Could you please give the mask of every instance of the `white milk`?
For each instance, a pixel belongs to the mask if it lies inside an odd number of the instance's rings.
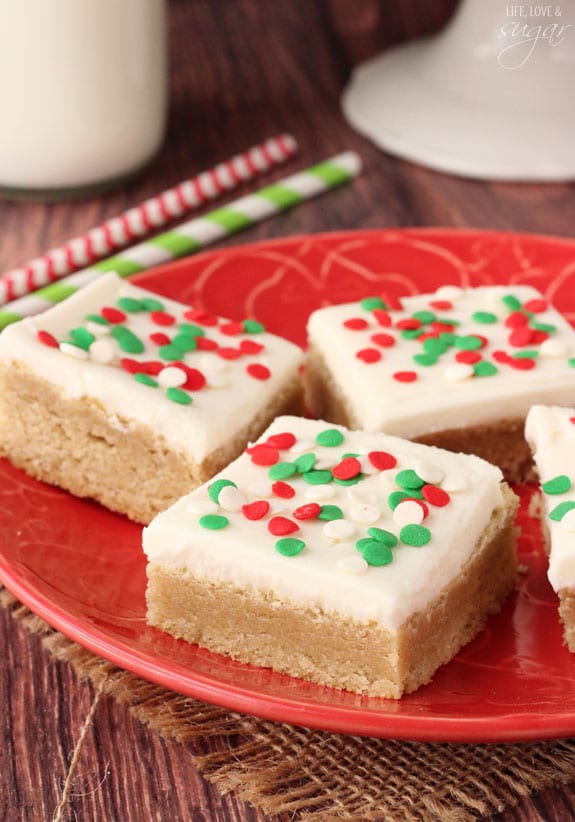
[[[159,148],[164,134],[166,106],[166,57],[164,0],[0,0],[0,188],[41,191],[89,188],[127,175],[144,165]]]

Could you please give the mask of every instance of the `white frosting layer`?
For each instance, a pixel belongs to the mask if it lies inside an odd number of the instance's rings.
[[[189,307],[137,287],[111,274],[106,275],[44,313],[7,327],[0,336],[0,364],[24,364],[36,374],[57,386],[67,398],[88,398],[103,404],[113,423],[127,429],[136,423],[149,427],[166,441],[169,447],[199,462],[243,429],[297,374],[303,355],[298,346],[269,333],[223,333],[229,321],[217,318],[216,324],[205,324],[184,318],[183,314]],[[244,343],[263,347],[256,353],[245,352],[233,360],[220,356],[216,350],[193,350],[182,355],[181,361],[199,372],[207,382],[201,387],[187,392],[193,401],[187,406],[167,399],[166,391],[181,383],[171,361],[163,360],[164,367],[171,369],[155,377],[161,384],[157,387],[141,384],[119,364],[122,357],[142,362],[161,361],[161,346],[150,341],[150,334],[165,334],[173,339],[181,323],[201,325],[205,337],[221,348],[237,348]],[[120,297],[159,299],[165,311],[176,319],[170,326],[153,322],[149,310],[126,314],[125,325],[145,343],[145,351],[136,354],[122,351],[117,341],[109,334],[111,328],[86,321],[86,315],[99,313],[103,306],[115,307]],[[83,326],[98,336],[88,352],[77,346],[66,344],[71,330]],[[62,344],[61,348],[53,348],[40,343],[36,334],[40,330],[47,331]],[[266,380],[252,376],[246,369],[256,364],[265,366],[270,373]]]
[[[356,427],[372,431],[379,430],[406,437],[415,437],[436,431],[493,422],[505,418],[524,418],[531,405],[552,402],[558,405],[575,403],[575,370],[567,361],[575,355],[575,331],[552,307],[539,308],[528,321],[529,328],[534,324],[550,327],[550,331],[524,335],[525,343],[509,324],[513,310],[501,298],[512,295],[523,305],[542,296],[529,286],[489,286],[463,290],[454,286],[447,286],[431,294],[402,299],[402,310],[389,311],[389,325],[381,324],[376,312],[364,309],[359,302],[320,309],[311,315],[308,328],[310,344],[321,353],[338,388],[345,399]],[[422,311],[431,312],[444,323],[457,322],[453,332],[458,338],[479,335],[488,339],[484,346],[466,353],[457,344],[450,344],[433,364],[419,364],[413,357],[425,354],[425,343],[419,338],[407,339],[397,324]],[[535,352],[533,368],[521,369],[500,360],[497,352],[505,352],[515,360],[530,352]],[[498,370],[494,375],[476,376],[475,369],[485,367],[464,361],[477,358]],[[413,382],[399,382],[393,375],[405,371],[416,375]],[[422,322],[423,334],[435,333],[433,323]],[[367,359],[381,357],[375,361],[364,362],[357,354],[367,350]],[[477,312],[489,315],[488,322],[477,321]],[[345,327],[350,320],[360,326],[365,322],[366,328]],[[373,335],[385,335],[389,338],[383,343]]]
[[[476,457],[452,453],[381,434],[351,432],[324,422],[292,417],[279,417],[258,442],[265,442],[269,436],[286,432],[295,435],[295,444],[278,452],[281,465],[315,453],[315,469],[333,469],[347,453],[356,454],[362,468],[360,482],[345,486],[334,481],[312,485],[298,472],[284,479],[295,494],[288,499],[273,491],[275,466],[256,465],[247,452],[212,480],[157,516],[143,532],[143,547],[149,561],[173,569],[186,569],[200,577],[268,593],[297,607],[307,607],[365,622],[376,620],[393,631],[413,613],[425,608],[453,578],[468,560],[496,508],[502,505],[501,476],[499,469]],[[445,498],[428,503],[428,514],[420,524],[430,532],[429,543],[418,546],[401,542],[392,548],[393,560],[384,566],[369,565],[355,545],[374,527],[400,537],[405,523],[419,523],[422,508],[418,503],[403,502],[393,510],[388,503],[389,494],[400,489],[396,475],[407,468],[435,481],[434,489],[450,488],[448,504]],[[306,545],[297,556],[283,556],[275,548],[279,536],[270,532],[270,521],[278,515],[296,524],[298,530],[286,536],[303,541]],[[337,519],[299,519],[293,511],[309,503],[339,507],[344,517]],[[249,520],[240,506],[264,500],[271,508],[260,520]],[[327,429],[343,432],[343,442],[336,446],[317,445],[316,436]],[[224,489],[216,500],[210,497],[209,488],[221,478],[233,481],[237,487],[229,496]],[[200,520],[203,515],[225,516],[229,523],[219,531],[202,527]],[[373,451],[390,453],[398,463],[386,469],[366,455]]]
[[[536,406],[530,410],[526,420],[525,435],[534,453],[534,460],[542,483],[545,524],[550,534],[549,579],[555,591],[565,588],[575,588],[575,500],[575,408]],[[561,508],[556,515],[560,519],[555,519],[548,516],[562,503],[573,503],[573,509],[561,515]],[[559,482],[544,486],[558,477],[566,478]],[[557,494],[557,488],[566,488]]]

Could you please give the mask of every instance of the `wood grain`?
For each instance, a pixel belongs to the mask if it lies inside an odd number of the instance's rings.
[[[300,159],[289,168],[300,168],[349,147],[361,153],[366,171],[354,185],[259,225],[228,242],[245,243],[264,238],[335,229],[410,225],[473,226],[574,236],[575,185],[499,184],[472,181],[436,173],[379,152],[348,128],[339,111],[339,96],[353,65],[394,43],[441,27],[456,7],[452,0],[434,3],[333,0],[172,0],[170,7],[171,104],[168,133],[162,150],[139,178],[105,196],[71,203],[0,202],[0,270],[7,270],[165,188],[279,131],[292,131],[301,145]],[[133,719],[124,707],[98,694],[90,683],[78,680],[70,666],[53,660],[39,640],[0,609],[1,642],[0,689],[2,744],[0,775],[0,818],[4,820],[50,820],[59,806],[77,741],[92,706],[95,712],[80,749],[66,802],[57,818],[64,820],[117,820],[123,822],[190,820],[201,822],[261,822],[265,816],[231,795],[223,797],[197,773],[186,747],[158,736]],[[542,792],[493,817],[501,822],[575,819],[575,788],[568,786]],[[205,753],[220,744],[208,739],[201,744]],[[270,179],[281,177],[285,172],[277,170]]]

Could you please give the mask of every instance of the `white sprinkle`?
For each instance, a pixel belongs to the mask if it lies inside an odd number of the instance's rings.
[[[87,330],[91,333],[98,337],[103,336],[108,336],[111,332],[111,327],[107,324],[103,324],[92,321],[87,321],[86,326]]]
[[[559,340],[550,338],[543,341],[541,344],[539,349],[541,356],[550,357],[560,357],[567,356],[568,352],[568,349],[564,342]]]
[[[326,500],[334,497],[336,493],[336,489],[330,485],[319,485],[317,486],[311,486],[306,489],[305,494],[306,499],[314,501]]]
[[[60,351],[64,354],[73,358],[80,360],[87,360],[89,357],[88,351],[70,343],[62,342],[59,346]]]
[[[243,493],[237,488],[233,486],[226,486],[221,489],[218,497],[218,501],[221,508],[230,512],[238,512],[247,501]]]
[[[560,523],[561,527],[566,530],[571,532],[575,531],[575,509],[571,509],[561,518]]]
[[[330,455],[322,455],[316,459],[316,461],[313,466],[315,470],[319,470],[330,469],[335,466],[339,461]]]
[[[368,475],[379,473],[379,469],[373,465],[366,455],[362,455],[358,457],[361,467],[361,473]]]
[[[347,490],[347,496],[349,500],[362,504],[375,504],[378,498],[376,494],[361,484],[349,487]]]
[[[99,339],[92,343],[89,350],[89,356],[91,360],[97,363],[106,364],[110,363],[116,358],[116,351],[114,343],[109,339]]]
[[[192,498],[187,502],[186,509],[188,513],[201,516],[214,513],[219,510],[219,505],[210,499]]]
[[[426,483],[437,484],[444,478],[444,471],[438,466],[433,463],[422,460],[416,462],[414,469],[419,477]]]
[[[290,449],[290,452],[294,454],[300,454],[310,450],[314,448],[314,443],[312,440],[301,438],[303,439],[298,439]]]
[[[355,575],[362,575],[368,571],[368,564],[362,556],[356,555],[350,555],[339,559],[336,563],[337,570],[343,573]]]
[[[167,366],[158,374],[158,383],[163,387],[178,387],[185,384],[187,380],[187,374],[182,369],[175,366]]]
[[[220,372],[224,372],[228,370],[229,364],[221,358],[211,353],[204,353],[200,356],[199,363],[199,367],[201,371]]]
[[[400,527],[411,524],[420,524],[424,518],[424,511],[421,505],[412,500],[404,500],[397,505],[393,513],[393,519]]]
[[[347,520],[343,519],[333,520],[326,523],[323,528],[323,535],[329,539],[342,540],[351,537],[355,532],[355,526]]]
[[[451,382],[459,382],[467,380],[475,374],[474,369],[470,364],[464,363],[455,363],[446,367],[444,371],[444,375],[447,380]]]
[[[248,488],[248,492],[254,495],[258,499],[262,498],[266,499],[273,496],[272,483],[262,478],[256,478],[249,483]]]
[[[441,483],[441,487],[448,492],[458,492],[467,490],[469,486],[469,479],[465,474],[459,471],[453,471],[446,474]]]
[[[280,498],[277,498],[270,501],[270,505],[269,512],[272,515],[276,515],[287,511],[289,507],[287,501]]]
[[[437,289],[435,294],[435,298],[443,300],[450,300],[448,301],[456,300],[461,297],[463,293],[463,289],[461,287],[454,285],[444,285]]]
[[[356,522],[364,524],[374,524],[381,516],[379,509],[372,505],[359,503],[352,506],[350,510],[350,515]]]
[[[203,371],[204,375],[206,379],[207,383],[210,388],[226,388],[229,384],[229,377],[224,373],[213,372]]]

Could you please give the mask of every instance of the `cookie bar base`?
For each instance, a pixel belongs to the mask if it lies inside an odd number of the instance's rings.
[[[505,488],[505,506],[495,512],[489,528],[461,572],[424,611],[413,614],[394,634],[376,623],[362,624],[340,614],[302,608],[276,598],[273,593],[241,590],[230,584],[198,578],[190,571],[169,569],[156,564],[148,564],[147,623],[175,636],[242,661],[313,681],[322,685],[381,697],[398,698],[429,681],[438,667],[447,662],[480,631],[489,615],[498,611],[514,585],[516,574],[515,529],[513,525],[518,499]]]
[[[507,482],[523,482],[535,480],[531,451],[524,437],[524,419],[502,419],[495,423],[436,431],[413,439],[424,444],[435,446],[458,453],[474,454],[500,467]],[[354,429],[363,428],[361,421],[356,419],[340,390],[335,384],[320,353],[316,350],[310,349],[305,372],[306,405],[314,416]]]
[[[100,404],[87,398],[69,399],[50,383],[36,376],[25,367],[16,365],[9,368],[0,368],[0,454],[35,478],[66,489],[76,496],[93,498],[112,510],[126,515],[137,522],[148,523],[156,514],[205,481],[239,455],[249,440],[256,439],[278,413],[301,413],[301,391],[297,380],[290,384],[242,430],[200,464],[168,447],[164,440],[142,425],[110,416]]]
[[[563,624],[564,640],[570,652],[575,652],[575,589],[566,589],[559,590],[559,612],[561,620]]]

